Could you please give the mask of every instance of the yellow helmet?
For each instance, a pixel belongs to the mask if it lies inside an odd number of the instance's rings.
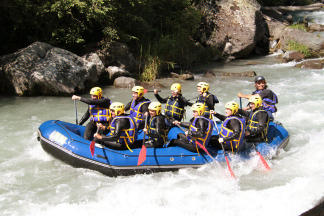
[[[261,99],[260,95],[253,95],[249,98],[249,102],[252,103],[256,104],[255,105],[255,108],[259,108],[262,104],[262,97]]]
[[[239,107],[238,103],[237,103],[233,101],[226,103],[225,106],[226,109],[230,109],[231,110],[233,115],[235,115],[238,111]]]
[[[199,82],[197,85],[197,87],[200,87],[202,92],[203,92],[203,93],[208,91],[209,89],[209,84],[206,82]]]
[[[90,90],[90,94],[93,95],[99,96],[97,97],[100,98],[102,97],[102,89],[99,87],[94,87]]]
[[[170,88],[171,91],[174,91],[181,92],[181,84],[177,83],[173,83]]]
[[[154,101],[155,102],[151,102],[148,107],[149,110],[153,110],[157,112],[156,113],[158,116],[161,112],[162,106],[160,102]]]
[[[114,111],[115,115],[120,116],[118,115],[124,114],[125,110],[125,107],[123,103],[117,102],[113,102],[110,106],[110,110],[113,111]]]
[[[191,108],[192,110],[197,112],[200,116],[204,114],[205,110],[205,105],[202,103],[197,103],[193,104]]]
[[[143,96],[144,94],[144,87],[140,86],[134,86],[132,89],[132,91],[138,93],[138,96]]]

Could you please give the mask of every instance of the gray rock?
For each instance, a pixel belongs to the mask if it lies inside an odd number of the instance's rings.
[[[258,44],[267,43],[268,39],[266,37],[266,26],[260,10],[260,6],[256,0],[247,0],[243,1],[235,0],[223,0],[219,1],[203,1],[199,4],[199,8],[202,12],[205,20],[201,27],[200,36],[201,43],[219,50],[222,51],[224,56],[233,56],[237,58],[244,57],[248,55],[254,51]]]
[[[311,60],[305,60],[295,65],[295,67],[301,68],[312,69],[323,69],[324,65],[324,59],[313,59]]]
[[[126,77],[122,77],[124,76],[120,77],[119,77],[114,80],[114,86],[117,88],[131,88],[138,83],[136,81],[134,78]]]
[[[175,78],[185,80],[194,80],[194,75],[190,73],[178,74],[174,72],[171,72],[170,74],[171,78]]]
[[[289,46],[288,46],[290,41],[293,41],[306,46],[313,51],[318,52],[323,49],[324,45],[324,37],[319,37],[315,34],[309,33],[311,32],[306,32],[302,30],[290,28],[289,26],[270,17],[265,16],[265,19],[268,25],[269,29],[270,39],[271,37],[273,42],[274,40],[278,41],[278,44],[274,47],[276,48],[272,50],[273,52],[279,49],[286,50],[287,50]]]
[[[324,31],[324,25],[319,24],[315,23],[308,23],[308,29],[310,32],[319,31]]]
[[[38,95],[69,95],[74,93],[77,91],[82,91],[94,84],[98,81],[98,76],[102,68],[98,72],[98,65],[92,62],[87,61],[80,57],[68,51],[54,47],[48,44],[40,42],[35,42],[29,46],[12,54],[0,57],[0,77],[5,78],[0,80],[0,86],[5,86],[5,88],[0,88],[0,94],[11,94],[23,96]]]
[[[299,61],[303,60],[306,57],[303,54],[297,51],[288,51],[286,52],[282,55],[282,58],[285,63],[286,62],[292,61],[294,60],[298,62]]]
[[[113,80],[121,76],[131,76],[131,73],[122,68],[120,68],[116,66],[108,66],[110,67],[106,68],[106,71],[109,75],[109,79],[112,80]]]

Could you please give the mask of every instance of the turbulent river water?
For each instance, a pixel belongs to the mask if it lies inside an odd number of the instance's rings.
[[[74,168],[56,159],[44,152],[36,138],[39,125],[48,119],[58,119],[71,122],[76,121],[73,103],[70,97],[38,97],[24,98],[16,97],[0,97],[0,215],[108,215],[112,214],[125,215],[247,215],[298,215],[313,207],[324,195],[324,112],[324,70],[299,69],[294,67],[294,63],[278,64],[273,55],[252,60],[258,64],[250,65],[251,60],[241,60],[225,65],[209,65],[211,70],[235,72],[253,70],[259,75],[265,76],[271,89],[278,94],[279,100],[278,111],[275,118],[283,124],[290,134],[290,141],[287,149],[268,162],[273,169],[269,172],[265,172],[257,157],[245,162],[237,161],[231,165],[238,179],[230,178],[225,165],[210,164],[198,169],[184,169],[177,172],[170,172],[112,178],[91,170]],[[249,78],[240,79],[228,78],[205,79],[197,74],[195,81],[182,81],[184,96],[191,98],[196,95],[196,82],[207,81],[211,84],[211,91],[222,101],[214,107],[219,113],[224,113],[224,104],[230,100],[238,100],[236,96],[238,92],[249,93],[253,90],[253,80]],[[128,102],[131,96],[129,89],[116,89],[112,87],[105,87],[103,93],[113,101]],[[79,119],[86,109],[86,104],[78,103]],[[168,89],[162,89],[161,96],[169,95]],[[153,93],[146,93],[147,98],[154,99]],[[173,80],[165,80],[165,84],[169,86]],[[192,116],[188,108],[187,120]]]

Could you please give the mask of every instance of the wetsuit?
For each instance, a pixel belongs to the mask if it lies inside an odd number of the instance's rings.
[[[146,141],[146,147],[162,147],[166,142],[168,133],[169,125],[165,116],[161,115],[158,115],[153,117],[149,116],[147,122],[147,128],[149,139],[147,143]]]
[[[229,116],[227,117],[223,115],[218,113],[214,113],[214,116],[223,121],[221,130],[219,136],[220,137],[224,139],[224,143],[223,145],[225,150],[228,150],[234,152],[241,151],[245,149],[244,137],[245,127],[245,120],[236,115]],[[222,148],[220,144],[219,143],[215,146],[220,149]]]
[[[215,104],[219,103],[219,101],[216,96],[208,92],[206,92],[206,97],[203,96],[203,94],[199,95],[196,101],[198,103],[203,103],[205,106],[205,111],[204,116],[211,119],[212,117],[212,116],[209,111],[214,109]]]
[[[197,152],[197,149],[199,152],[200,147],[196,143],[197,140],[201,145],[206,146],[208,143],[212,133],[212,130],[213,126],[210,120],[202,116],[197,116],[199,117],[193,118],[189,121],[191,122],[182,122],[181,121],[180,126],[187,128],[189,128],[188,135],[187,137],[184,133],[179,133],[176,140],[173,141],[173,144],[184,148],[192,152]]]
[[[161,103],[166,103],[164,112],[165,114],[168,118],[170,122],[176,121],[174,120],[180,121],[183,119],[185,112],[184,107],[187,106],[192,106],[193,103],[190,102],[180,94],[174,97],[172,96],[166,97],[168,98],[163,98],[158,94],[154,94],[157,100]]]
[[[272,114],[273,113],[277,112],[277,107],[274,105],[278,103],[278,98],[276,94],[272,91],[268,89],[264,88],[266,89],[261,90],[257,90],[253,92],[252,91],[252,95],[258,94],[261,96],[262,100],[262,105],[265,111],[266,110],[268,112],[270,119],[271,120],[275,119],[274,118]]]
[[[135,120],[138,129],[143,129],[144,127],[143,115],[147,112],[148,112],[148,107],[150,103],[150,100],[145,98],[146,97],[140,97],[142,98],[137,98],[137,100],[131,100],[125,107],[125,111],[131,110],[130,111],[130,116],[132,116]]]
[[[81,101],[89,105],[87,110],[85,114],[82,117],[79,123],[79,125],[81,125],[85,122],[91,117],[90,121],[89,122],[86,126],[86,128],[84,134],[84,138],[88,140],[91,140],[97,129],[96,123],[99,122],[107,126],[109,123],[108,124],[109,118],[107,117],[109,114],[109,110],[108,110],[111,103],[109,99],[103,97],[99,99],[90,99],[81,97],[80,101]],[[106,115],[102,115],[100,114],[100,118],[94,116],[95,113],[101,113],[102,113]]]
[[[267,111],[266,111],[261,107],[258,108],[252,111],[245,111],[241,109],[237,112],[243,116],[248,117],[247,125],[246,130],[250,133],[249,135],[245,137],[247,142],[256,142],[267,141],[267,139],[268,127],[270,118]]]
[[[134,144],[135,140],[135,136],[136,130],[135,121],[130,116],[123,114],[124,115],[116,116],[112,121],[110,127],[111,127],[111,131],[109,136],[102,135],[102,139],[97,141],[104,145],[110,148],[115,149],[120,149],[135,148]]]

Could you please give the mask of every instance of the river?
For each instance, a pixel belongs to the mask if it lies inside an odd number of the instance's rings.
[[[290,132],[290,139],[287,149],[278,156],[269,161],[272,171],[265,171],[257,156],[245,162],[237,161],[232,167],[237,179],[230,178],[225,165],[210,164],[198,169],[184,169],[177,172],[171,172],[111,178],[91,170],[74,168],[56,159],[44,152],[36,138],[39,125],[46,120],[53,119],[75,122],[75,112],[73,103],[70,97],[0,97],[0,215],[107,215],[111,214],[126,215],[234,215],[279,215],[292,216],[299,215],[314,206],[324,195],[324,144],[324,115],[323,111],[324,101],[324,70],[299,69],[294,67],[294,63],[279,63],[274,55],[260,58],[235,61],[225,65],[208,65],[210,69],[234,72],[254,70],[259,75],[265,76],[271,89],[279,96],[278,112],[275,117]],[[238,92],[249,93],[254,89],[253,78],[226,78],[206,79],[197,74],[194,81],[182,81],[184,97],[191,98],[196,95],[196,84],[200,81],[208,81],[211,86],[211,92],[217,95],[221,102],[214,107],[219,112],[224,114],[224,104],[232,99],[238,101],[236,96]],[[116,89],[112,87],[104,87],[104,94],[112,100],[126,103],[130,100],[131,94],[129,89]],[[86,110],[86,104],[78,103],[79,119]],[[162,89],[161,96],[169,95],[168,89]],[[146,93],[147,98],[154,99],[153,93]],[[171,80],[165,80],[165,86],[171,85]],[[188,108],[187,120],[192,116]],[[251,60],[258,64],[250,65]]]

